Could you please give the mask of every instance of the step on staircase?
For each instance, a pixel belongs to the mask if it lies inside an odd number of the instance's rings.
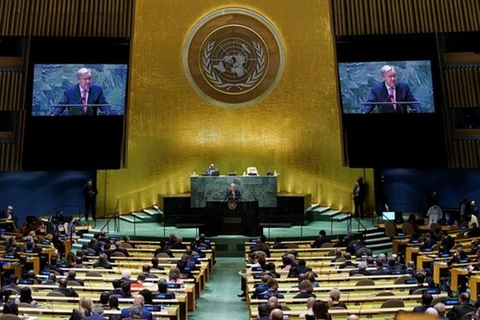
[[[385,250],[392,249],[392,240],[388,237],[386,236],[384,232],[380,231],[377,227],[370,227],[372,228],[367,228],[365,234],[364,243],[367,247],[373,251]]]
[[[127,222],[132,223],[140,223],[149,222],[160,221],[163,214],[164,213],[160,211],[157,206],[153,206],[152,208],[144,209],[140,211],[125,215],[120,215],[120,219]]]
[[[331,209],[330,207],[318,206],[316,208],[312,209],[313,217],[313,221],[330,221],[331,217],[335,216],[335,215],[340,213],[340,211],[338,210]]]
[[[318,206],[318,207],[312,210],[314,214],[314,221],[327,221],[340,222],[348,220],[351,216],[350,213],[343,212],[339,210],[331,209],[330,207],[326,207]]]
[[[76,252],[82,248],[83,244],[88,244],[94,236],[95,233],[98,233],[102,230],[93,228],[87,232],[83,233],[83,235],[79,238],[77,239],[76,243],[73,244],[71,249],[74,254],[76,254]]]

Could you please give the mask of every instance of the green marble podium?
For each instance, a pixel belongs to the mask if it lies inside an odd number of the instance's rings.
[[[277,205],[277,176],[191,176],[191,208],[205,208],[207,205],[207,201],[223,201],[231,183],[237,184],[237,189],[241,192],[243,201],[258,201],[258,207],[263,208],[275,208]]]

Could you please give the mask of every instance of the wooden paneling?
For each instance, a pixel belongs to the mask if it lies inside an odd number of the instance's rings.
[[[28,28],[28,23],[29,9],[31,0],[2,0],[0,3],[0,35],[17,36],[23,36],[27,34]]]
[[[394,34],[415,33],[480,31],[480,4],[478,0],[332,0],[334,33],[338,36],[355,35]]]
[[[22,91],[23,79],[23,70],[0,70],[0,111],[17,110],[21,110],[21,102],[23,90]]]
[[[480,107],[480,65],[451,65],[445,67],[445,88],[446,106],[451,108],[456,107]]]
[[[134,0],[8,0],[1,0],[0,5],[0,35],[7,36],[51,36],[116,37],[127,38],[131,36]]]

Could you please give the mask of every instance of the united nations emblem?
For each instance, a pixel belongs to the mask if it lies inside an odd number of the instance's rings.
[[[237,206],[237,203],[234,201],[229,201],[228,204],[228,208],[231,210],[235,210]]]
[[[268,96],[274,89],[281,78],[284,64],[284,48],[279,34],[271,23],[264,17],[255,12],[240,8],[228,8],[213,12],[201,19],[192,29],[187,38],[184,48],[184,69],[188,79],[195,90],[208,101],[220,107],[239,108],[253,105]]]

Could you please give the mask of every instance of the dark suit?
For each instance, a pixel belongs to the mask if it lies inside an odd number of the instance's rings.
[[[103,267],[105,269],[112,269],[112,265],[108,263],[105,263],[97,262],[93,264],[94,269],[95,268],[99,267]]]
[[[93,220],[96,220],[96,196],[99,192],[92,182],[92,185],[85,184],[82,189],[82,193],[84,197],[85,209],[84,213],[85,215],[85,219],[87,222],[88,218],[88,214],[90,208],[91,209],[92,215]]]
[[[316,295],[312,293],[304,292],[300,292],[302,293],[299,293],[292,298],[308,298],[312,297],[316,298]]]
[[[444,246],[447,252],[451,250],[455,244],[455,242],[453,238],[449,235],[448,234],[441,242],[442,246]]]
[[[356,264],[349,260],[348,260],[343,263],[339,265],[339,269],[343,269],[349,266],[357,267],[357,264]]]
[[[416,313],[425,313],[425,311],[431,306],[424,305],[422,306],[420,306],[414,307],[413,312]]]
[[[54,289],[53,291],[61,292],[62,293],[67,297],[78,297],[78,293],[76,293],[73,289],[69,288],[59,288],[61,287]]]
[[[465,304],[455,305],[452,309],[447,315],[449,319],[452,319],[452,317],[448,316],[451,313],[455,315],[454,319],[460,319],[466,314],[473,311],[474,313],[475,311],[475,307],[472,305],[468,303],[463,303]]]
[[[92,315],[88,317],[81,319],[84,320],[105,320],[105,318],[97,314],[93,314],[95,315]]]
[[[67,105],[71,104],[78,105],[82,104],[83,97],[82,99],[80,88],[78,84],[64,91],[64,95],[62,99],[57,105]],[[106,100],[101,87],[100,86],[92,85],[88,91],[88,99],[87,104],[109,104]],[[69,115],[97,115],[98,111],[96,107],[88,107],[85,113],[82,107],[73,107],[69,108]],[[65,110],[66,106],[64,107],[56,107],[51,115],[57,116]],[[108,106],[102,106],[98,107],[104,114],[108,115],[110,114],[110,110]]]
[[[172,252],[173,251],[171,251],[167,249],[158,248],[154,253],[154,257],[155,256],[160,253],[166,253],[168,256],[173,258],[174,256]]]
[[[370,275],[369,271],[368,271],[364,269],[359,269],[357,270],[352,270],[349,272],[349,276],[357,275],[359,274],[366,275]]]
[[[242,196],[241,197],[241,192],[239,190],[235,190],[235,192],[234,194],[232,190],[228,190],[226,193],[225,199],[232,200],[241,200]]]
[[[151,312],[143,308],[142,309],[141,319],[153,320],[153,317]],[[121,310],[121,319],[126,318],[130,316],[131,308],[125,308]]]
[[[397,82],[395,89],[395,102],[413,102],[410,104],[396,104],[395,110],[393,104],[364,104],[362,107],[362,113],[366,114],[371,112],[376,107],[378,107],[380,113],[407,113],[407,108],[414,109],[417,113],[421,113],[421,108],[420,103],[417,102],[410,90],[409,86],[405,83]],[[369,94],[367,99],[367,103],[371,103],[378,102],[382,103],[385,102],[390,102],[390,95],[384,82],[380,82],[375,85],[371,90]]]

